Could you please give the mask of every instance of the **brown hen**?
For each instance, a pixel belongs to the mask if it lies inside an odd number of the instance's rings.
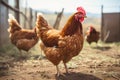
[[[88,29],[86,33],[86,40],[90,45],[92,42],[96,42],[97,43],[100,37],[99,35],[101,34],[97,31],[96,30],[94,27],[90,26],[89,28],[88,26]]]
[[[19,49],[20,53],[22,49],[23,50],[28,51],[29,50],[38,42],[39,38],[37,35],[36,30],[36,28],[32,29],[33,30],[22,29],[18,22],[17,21],[14,17],[13,15],[9,14],[9,20],[8,18],[9,25],[9,29],[8,30],[9,34],[9,38],[10,38],[12,44],[13,44]]]
[[[49,26],[47,22],[42,15],[38,14],[37,17],[36,27],[39,29],[38,34],[39,34],[41,39],[43,43],[40,45],[44,46],[43,50],[45,55],[46,55],[47,59],[50,61],[56,66],[57,70],[57,76],[59,76],[60,72],[58,67],[58,63],[59,65],[60,61],[63,61],[66,71],[67,74],[68,72],[68,71],[66,63],[70,61],[73,57],[78,55],[82,49],[83,45],[83,40],[84,42],[83,35],[82,25],[81,22],[85,19],[83,18],[87,15],[86,14],[83,8],[81,7],[77,8],[77,10],[79,10],[70,17],[65,25],[62,30],[56,30]]]

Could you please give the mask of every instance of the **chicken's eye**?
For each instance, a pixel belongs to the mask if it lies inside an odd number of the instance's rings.
[[[81,14],[79,14],[78,17],[80,18],[85,17]]]

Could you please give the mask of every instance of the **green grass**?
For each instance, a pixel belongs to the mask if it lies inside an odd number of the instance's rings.
[[[18,49],[13,45],[11,44],[7,44],[9,45],[5,45],[1,48],[0,49],[1,56],[2,55],[15,56],[17,56],[17,53],[19,53]]]
[[[0,56],[5,56],[14,57],[16,59],[20,57],[22,53],[22,56],[26,57],[28,59],[34,59],[34,57],[39,57],[41,54],[41,50],[39,46],[39,43],[38,43],[32,48],[27,52],[23,50],[22,50],[21,54],[20,52],[17,48],[17,47],[10,43],[11,44],[5,45],[4,46],[0,48]],[[43,54],[42,53],[42,55],[43,55]]]
[[[104,56],[97,54],[98,55],[94,54],[95,52],[95,50],[100,51],[96,49],[98,48],[94,48],[96,47],[96,43],[92,43],[90,46],[86,41],[84,41],[84,45],[82,50],[80,54],[82,54],[78,57],[75,58],[77,59],[81,59],[85,56],[82,55],[85,55],[90,58],[91,56],[91,58],[95,56],[99,56],[100,59],[105,59],[106,56]],[[16,57],[20,56],[20,54],[19,50],[16,48],[17,47],[12,44],[7,44],[9,45],[5,45],[1,48],[0,49],[0,55],[6,55],[14,57]],[[101,41],[99,41],[98,44],[98,46],[102,48],[103,47],[108,47],[113,48],[113,51],[116,51],[118,54],[120,51],[120,42],[110,43],[104,43]],[[44,57],[44,54],[41,54],[41,50],[39,46],[39,43],[36,44],[36,45],[27,52],[23,51],[21,51],[27,55],[34,56],[39,55],[43,55]]]

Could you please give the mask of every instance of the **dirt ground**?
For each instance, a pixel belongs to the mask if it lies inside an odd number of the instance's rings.
[[[44,57],[44,54],[42,57],[38,58],[38,56],[34,56],[31,58],[22,60],[18,60],[14,59],[14,57],[10,58],[12,57],[2,55],[1,54],[0,59],[4,58],[9,59],[8,63],[5,63],[8,61],[1,61],[0,70],[0,80],[120,80],[120,44],[118,44],[112,43],[114,44],[103,44],[105,45],[99,44],[96,48],[96,45],[93,45],[89,46],[88,44],[83,47],[83,49],[79,55],[75,57],[68,63],[67,63],[69,70],[70,73],[68,74],[65,73],[65,71],[62,61],[59,65],[60,70],[62,74],[58,77],[56,77],[56,67],[49,61]]]

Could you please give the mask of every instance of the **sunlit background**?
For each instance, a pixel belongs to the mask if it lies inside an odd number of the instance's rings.
[[[101,5],[103,5],[105,7],[104,12],[119,12],[120,10],[120,0],[27,0],[27,2],[27,3],[26,3],[26,1],[26,0],[23,0],[21,6],[22,4],[25,8],[25,3],[26,5],[27,4],[27,8],[28,7],[30,7],[34,9],[41,10],[54,11],[52,12],[56,11],[60,11],[63,7],[65,10],[64,12],[73,12],[77,10],[75,9],[79,6],[80,6],[84,7],[87,12],[95,13],[99,13],[100,15],[101,11]],[[14,0],[10,0],[11,5],[12,4]]]
[[[100,12],[101,5],[103,5],[107,8],[103,11],[108,12],[108,11],[111,12],[116,12],[120,11],[120,0],[48,0],[50,1],[46,0],[29,0],[29,4],[28,2],[29,7],[31,7],[35,9],[44,9],[52,11],[59,11],[63,8],[65,8],[65,12],[72,12],[76,11],[76,7],[81,6],[83,6],[87,12],[96,13],[100,13],[101,11]]]

